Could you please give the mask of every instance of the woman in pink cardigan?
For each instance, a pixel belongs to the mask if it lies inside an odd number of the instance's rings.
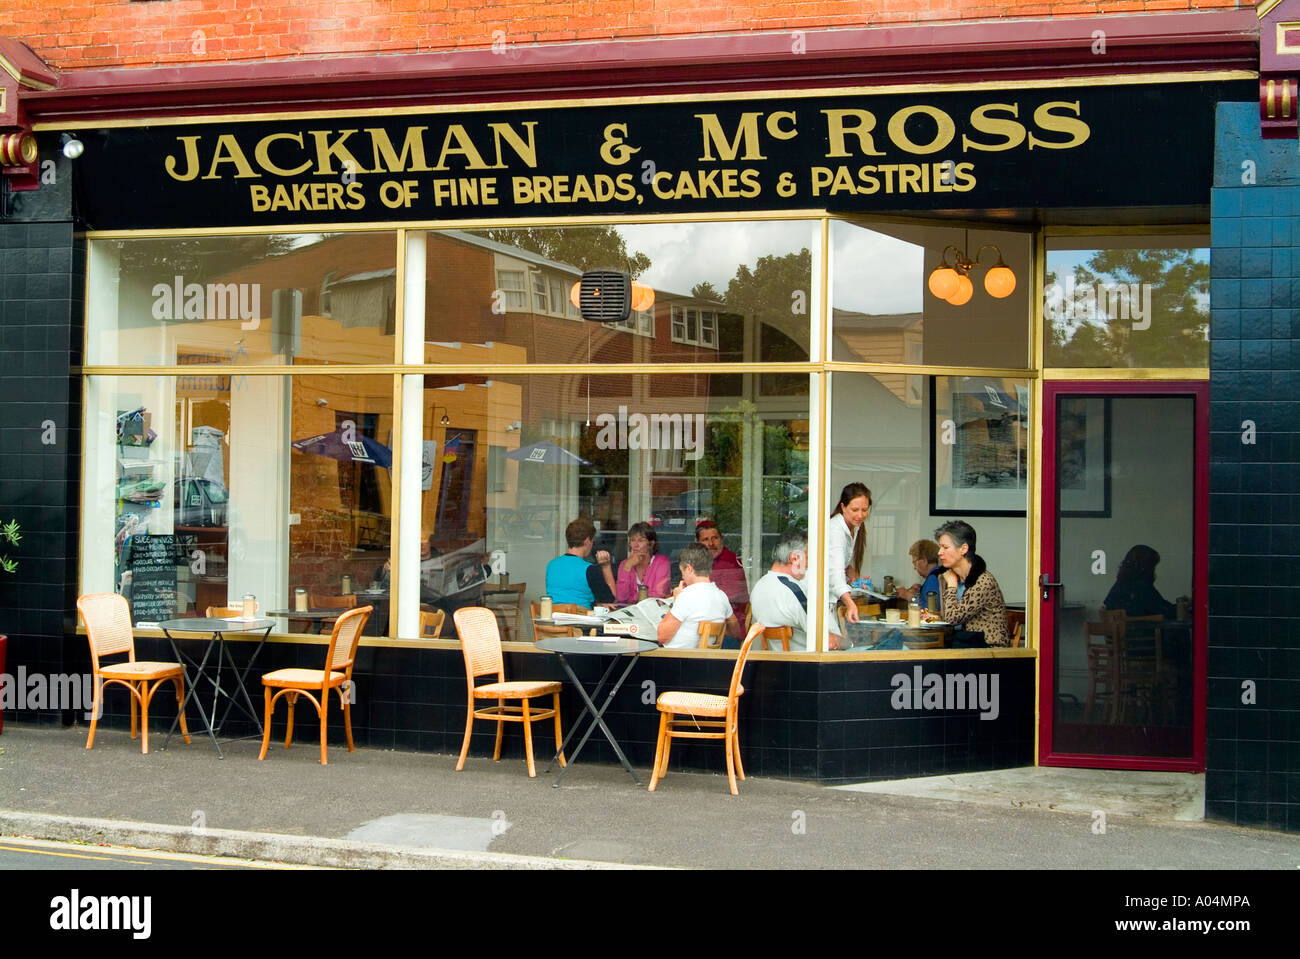
[[[657,535],[653,527],[647,523],[639,522],[632,525],[628,531],[629,556],[619,565],[616,588],[616,602],[622,605],[632,604],[646,598],[668,598],[671,569],[669,557],[657,554]]]

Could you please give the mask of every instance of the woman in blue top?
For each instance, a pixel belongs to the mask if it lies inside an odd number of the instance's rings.
[[[585,517],[580,517],[567,525],[565,533],[567,548],[566,553],[549,562],[546,568],[546,592],[554,603],[575,604],[589,609],[599,602],[606,603],[613,602],[614,581],[610,566],[610,554],[604,550],[597,551],[595,566],[585,559],[591,552],[596,531],[593,523]]]

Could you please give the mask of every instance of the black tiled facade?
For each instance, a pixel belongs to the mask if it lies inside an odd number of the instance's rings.
[[[1217,112],[1215,178],[1212,200],[1210,536],[1206,817],[1247,825],[1300,831],[1300,551],[1300,361],[1300,169],[1294,140],[1263,141],[1259,135],[1259,109],[1256,103],[1223,103]]]
[[[57,165],[45,168],[45,183],[38,192],[14,195],[8,217],[0,219],[0,437],[0,520],[18,520],[23,543],[14,553],[20,564],[15,574],[0,574],[0,632],[8,636],[7,672],[13,675],[21,664],[30,673],[66,673],[65,658],[73,653],[65,637],[74,625],[80,488],[81,380],[71,372],[81,361],[85,260],[83,242],[74,239],[68,162],[60,156]],[[23,719],[58,723],[58,712],[28,709]],[[59,155],[51,142],[42,142],[42,157]]]

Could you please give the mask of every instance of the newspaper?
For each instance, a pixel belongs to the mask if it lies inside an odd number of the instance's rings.
[[[474,543],[452,552],[438,555],[422,561],[421,568],[422,597],[449,597],[480,587],[486,582],[487,574],[483,561],[486,550],[484,541],[480,539]]]
[[[605,622],[603,633],[610,635],[618,635],[652,639],[656,637],[658,624],[671,608],[671,601],[651,598],[613,612]]]

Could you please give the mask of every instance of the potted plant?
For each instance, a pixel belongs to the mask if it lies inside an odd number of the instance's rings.
[[[20,529],[16,520],[11,520],[5,523],[0,523],[0,541],[7,541],[8,546],[18,546],[21,540]],[[18,565],[16,560],[12,559],[6,552],[0,552],[0,569],[7,573],[12,573],[16,571]],[[0,633],[0,677],[5,673],[7,637]],[[3,713],[0,711],[0,731],[3,731]],[[5,549],[4,545],[0,542],[0,549]]]

